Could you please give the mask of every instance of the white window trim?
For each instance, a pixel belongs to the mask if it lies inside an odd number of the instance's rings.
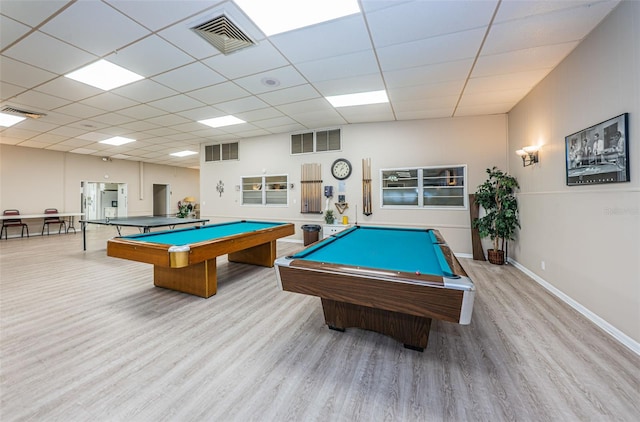
[[[241,177],[240,182],[240,194],[241,206],[254,207],[265,207],[284,208],[289,206],[290,194],[290,181],[289,174],[260,174],[258,175],[246,175]],[[286,204],[266,204],[267,195],[266,182],[266,178],[271,177],[282,177],[282,176],[286,177]],[[262,187],[261,192],[262,196],[260,204],[244,203],[244,185],[243,180],[247,178],[261,178],[262,182]]]
[[[379,195],[381,209],[392,209],[415,210],[427,209],[432,210],[468,210],[468,185],[467,164],[453,164],[451,165],[430,165],[406,167],[397,167],[380,169],[379,174],[379,184],[380,188]],[[424,205],[424,187],[422,183],[423,177],[423,169],[455,168],[456,167],[462,167],[464,180],[463,191],[463,201],[464,205]],[[384,205],[384,186],[383,173],[386,171],[410,171],[417,170],[418,185],[416,188],[418,191],[418,205]]]

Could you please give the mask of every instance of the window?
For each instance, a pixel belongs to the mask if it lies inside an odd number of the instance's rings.
[[[288,175],[266,175],[264,176],[251,176],[242,178],[242,205],[265,205],[267,206],[288,205]]]
[[[331,130],[317,131],[291,135],[291,154],[296,154],[318,152],[341,150],[341,133],[340,129],[333,129]]]
[[[396,206],[405,207],[440,208],[466,208],[466,165],[458,166],[445,166],[414,168],[392,169],[381,169],[382,207]]]
[[[237,160],[239,156],[238,151],[238,142],[231,143],[211,145],[205,146],[205,162],[228,160]]]

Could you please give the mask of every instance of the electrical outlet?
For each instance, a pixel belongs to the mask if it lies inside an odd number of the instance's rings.
[[[546,270],[546,266],[545,261],[541,261],[541,268],[542,270]]]

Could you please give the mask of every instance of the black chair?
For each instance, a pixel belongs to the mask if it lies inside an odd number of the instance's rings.
[[[5,239],[7,239],[8,233],[8,227],[21,227],[21,237],[24,237],[24,232],[26,228],[27,236],[28,238],[29,236],[28,224],[22,222],[20,218],[10,219],[6,219],[2,221],[2,227],[0,230],[0,239],[2,238],[2,234],[4,231]],[[19,216],[20,214],[18,210],[12,209],[3,211],[3,216]]]
[[[47,235],[49,235],[49,224],[59,224],[59,235],[64,226],[66,232],[66,222],[58,216],[54,217],[45,217],[43,222],[42,235],[44,234],[45,225],[47,229]],[[54,208],[45,209],[44,214],[58,214],[58,210]]]

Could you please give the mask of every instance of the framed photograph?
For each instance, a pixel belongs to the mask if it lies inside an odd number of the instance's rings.
[[[629,152],[628,113],[625,113],[565,137],[566,159],[566,184],[570,186],[630,182]]]
[[[118,205],[118,201],[111,201],[111,206],[113,207],[117,207]]]

